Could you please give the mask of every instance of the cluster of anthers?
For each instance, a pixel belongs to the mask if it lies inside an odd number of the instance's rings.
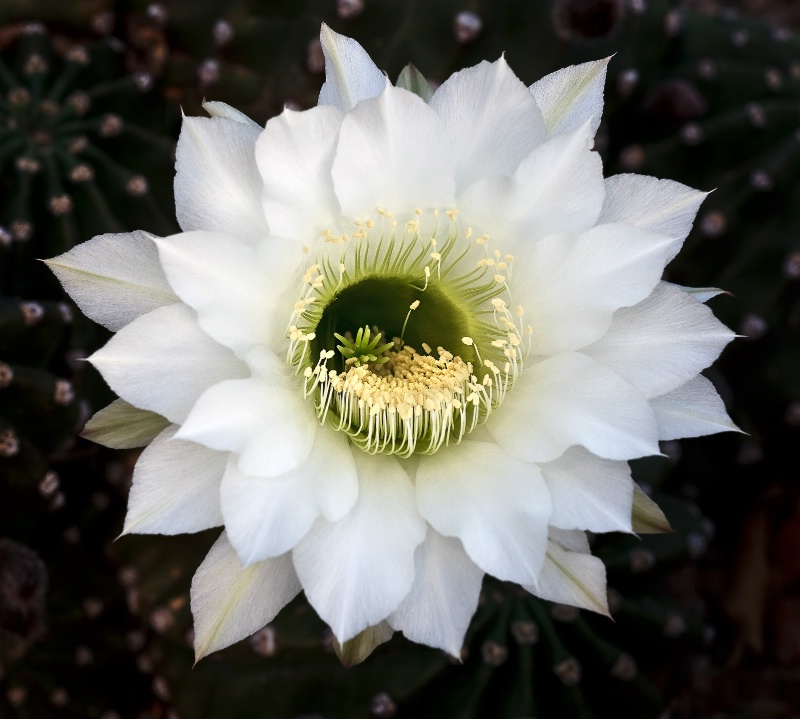
[[[513,307],[509,282],[514,257],[489,250],[490,236],[473,237],[473,229],[459,227],[456,210],[426,213],[416,209],[414,218],[400,226],[392,212],[378,207],[376,219],[356,221],[353,234],[336,235],[325,229],[320,238],[314,264],[305,269],[299,298],[290,321],[287,359],[305,378],[305,396],[313,400],[319,420],[349,434],[364,451],[409,456],[415,452],[432,453],[444,445],[459,442],[498,406],[517,376],[526,354],[522,339],[533,334],[521,306]]]

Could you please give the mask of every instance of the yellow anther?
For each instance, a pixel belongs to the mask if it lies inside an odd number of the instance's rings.
[[[497,275],[494,275],[494,280],[496,283],[501,284],[505,282],[506,280],[505,276],[499,274],[495,274]]]

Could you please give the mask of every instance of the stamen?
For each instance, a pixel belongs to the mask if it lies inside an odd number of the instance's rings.
[[[411,303],[403,325],[400,337],[402,343],[404,339],[405,332],[411,313],[418,308],[420,304],[420,300],[416,300]]]

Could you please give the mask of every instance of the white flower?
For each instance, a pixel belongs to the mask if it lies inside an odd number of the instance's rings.
[[[704,194],[674,182],[629,174],[603,179],[601,161],[591,148],[601,113],[606,61],[570,67],[525,88],[502,59],[456,73],[434,93],[411,69],[393,87],[356,42],[322,28],[327,77],[318,107],[302,112],[285,111],[262,128],[225,104],[207,103],[211,119],[185,118],[177,151],[176,208],[183,233],[163,239],[139,233],[100,236],[48,262],[85,314],[118,333],[90,359],[120,398],[87,425],[87,435],[115,447],[147,446],[136,466],[124,531],[171,534],[224,525],[225,529],[194,577],[192,596],[198,658],[262,628],[301,590],[343,645],[349,661],[360,659],[397,629],[411,639],[458,654],[485,574],[518,583],[543,598],[606,612],[604,567],[589,552],[585,532],[632,531],[632,512],[640,526],[663,523],[663,515],[634,487],[626,460],[658,453],[658,441],[735,429],[710,383],[699,375],[733,336],[701,302],[706,296],[660,281],[663,268],[680,248]]]

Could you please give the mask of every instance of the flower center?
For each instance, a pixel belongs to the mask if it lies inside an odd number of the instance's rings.
[[[355,222],[353,233],[336,236],[326,230],[314,251],[314,262],[305,272],[299,298],[290,321],[288,360],[305,378],[305,395],[313,401],[320,421],[348,434],[362,450],[408,456],[415,452],[431,453],[452,442],[459,442],[499,405],[523,365],[522,339],[531,329],[524,326],[522,308],[511,314],[508,278],[514,258],[490,251],[488,235],[473,239],[472,228],[461,229],[455,211],[426,213],[418,211],[403,225],[385,210],[377,210],[377,218]]]

